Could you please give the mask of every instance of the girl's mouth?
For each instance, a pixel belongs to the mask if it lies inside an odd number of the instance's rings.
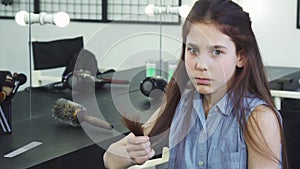
[[[211,82],[211,80],[206,78],[195,78],[196,84],[199,85],[209,85]]]

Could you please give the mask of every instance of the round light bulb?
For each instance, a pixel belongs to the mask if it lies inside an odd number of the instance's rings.
[[[66,27],[70,22],[70,18],[68,14],[64,12],[59,12],[55,14],[54,13],[53,21],[56,26],[61,27]]]
[[[15,20],[17,24],[22,26],[26,26],[27,23],[25,21],[25,16],[29,14],[28,13],[27,11],[20,11],[18,12],[17,12],[15,16]]]
[[[145,14],[149,16],[154,16],[154,6],[155,8],[154,4],[150,4],[146,6],[145,9]]]
[[[186,18],[188,15],[191,9],[192,8],[187,5],[183,5],[179,7],[179,15],[182,17]]]

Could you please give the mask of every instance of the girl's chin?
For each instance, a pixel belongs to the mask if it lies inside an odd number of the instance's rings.
[[[209,86],[202,86],[196,85],[198,86],[195,86],[197,91],[201,94],[205,94],[203,95],[208,94],[212,94],[213,92],[212,88]]]

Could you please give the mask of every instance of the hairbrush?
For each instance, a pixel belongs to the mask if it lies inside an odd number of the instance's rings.
[[[87,114],[87,109],[83,106],[79,104],[63,98],[60,98],[54,102],[52,110],[53,114],[51,115],[56,119],[62,122],[73,126],[76,127],[80,126],[80,122],[79,119],[88,123],[95,126],[111,130],[112,128],[113,130],[113,125],[112,125],[107,122],[103,120]]]

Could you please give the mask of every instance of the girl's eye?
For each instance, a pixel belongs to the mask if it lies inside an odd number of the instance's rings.
[[[222,52],[219,50],[214,50],[213,49],[212,54],[217,56],[221,54]]]
[[[200,51],[198,49],[190,47],[188,47],[188,51],[193,54],[196,54]]]

